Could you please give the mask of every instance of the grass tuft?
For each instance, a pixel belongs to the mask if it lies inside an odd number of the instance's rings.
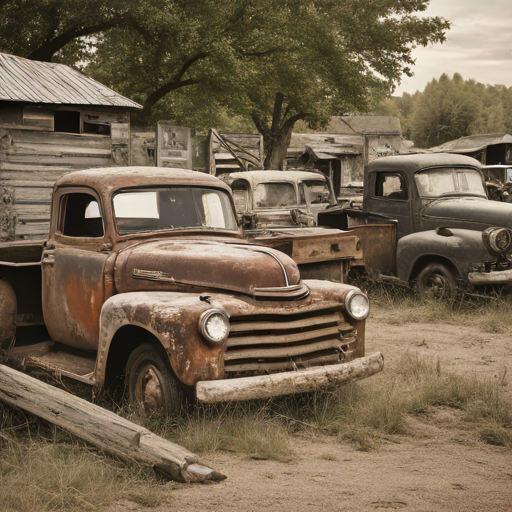
[[[71,510],[96,511],[102,510],[119,500],[126,499],[139,503],[143,501],[146,506],[158,506],[163,500],[161,486],[154,478],[152,471],[141,468],[135,465],[129,466],[97,452],[83,443],[73,441],[71,437],[53,429],[44,422],[34,419],[0,404],[0,476],[2,483],[0,487],[0,500],[2,512],[32,512],[67,511]]]
[[[126,414],[130,420],[143,425],[157,434],[185,447],[194,453],[211,454],[220,451],[239,453],[253,459],[271,459],[285,462],[291,460],[293,453],[290,446],[289,432],[282,421],[272,415],[270,409],[262,402],[257,403],[234,404],[211,406],[199,406],[190,414],[184,414],[178,418],[170,418],[160,414],[146,416],[140,411],[131,410]]]

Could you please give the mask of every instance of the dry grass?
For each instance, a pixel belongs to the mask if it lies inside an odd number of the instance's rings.
[[[178,418],[171,418],[156,414],[148,417],[139,410],[131,409],[124,409],[124,414],[132,421],[142,424],[157,434],[185,447],[194,453],[209,454],[221,451],[238,453],[254,459],[269,459],[281,461],[289,461],[293,457],[288,430],[278,418],[274,417],[266,403],[259,403],[235,404],[211,406],[199,406],[191,414],[184,414]]]
[[[275,404],[282,415],[300,421],[302,425],[311,425],[334,433],[342,439],[353,441],[362,450],[370,450],[378,446],[378,438],[389,435],[405,435],[413,433],[409,426],[408,417],[428,414],[435,406],[446,406],[462,410],[465,424],[477,429],[483,441],[512,448],[512,402],[505,392],[506,379],[480,379],[474,376],[466,377],[442,371],[440,363],[407,352],[396,368],[389,368],[383,373],[365,381],[343,387],[333,392],[325,392],[304,396],[299,400],[292,398],[278,400]]]
[[[128,466],[102,454],[37,420],[27,417],[0,404],[0,496],[1,510],[7,512],[92,511],[104,510],[108,506],[120,500],[129,500],[149,507],[161,504],[164,500],[161,484],[155,480],[151,471],[133,465]]]
[[[454,325],[459,324],[480,326],[488,333],[504,333],[512,328],[512,295],[503,296],[492,292],[486,297],[474,297],[470,295],[465,295],[454,301],[450,302],[432,299],[420,303],[412,290],[380,284],[365,280],[359,279],[354,284],[362,288],[369,295],[371,303],[388,309],[390,313],[386,321],[391,325],[403,325],[409,323],[421,323],[442,322]]]

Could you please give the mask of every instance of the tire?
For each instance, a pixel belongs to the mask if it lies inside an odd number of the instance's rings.
[[[174,374],[170,365],[150,343],[144,343],[136,348],[129,357],[125,369],[128,398],[130,402],[143,406],[146,411],[150,412],[163,411],[170,415],[175,415],[179,413],[183,405],[184,396],[180,383]]]
[[[453,273],[444,265],[440,263],[431,263],[422,269],[417,278],[416,287],[417,294],[420,300],[432,299],[445,300],[449,301],[454,300],[457,294],[457,285]]]

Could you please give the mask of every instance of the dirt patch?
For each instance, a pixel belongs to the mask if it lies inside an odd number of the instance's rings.
[[[264,460],[253,460],[225,453],[202,457],[210,464],[227,475],[228,480],[216,485],[185,485],[173,483],[166,484],[168,503],[157,508],[146,509],[132,503],[124,503],[111,510],[162,511],[176,508],[182,511],[263,511],[278,510],[299,512],[304,511],[376,511],[395,510],[452,512],[461,511],[512,511],[512,453],[508,449],[486,444],[462,420],[460,411],[442,407],[429,415],[410,419],[411,436],[391,436],[383,440],[378,450],[367,452],[358,451],[353,445],[323,434],[306,433],[296,434],[293,439],[295,457],[288,463]],[[433,321],[416,322],[413,315],[404,312],[391,314],[384,308],[375,307],[367,326],[367,353],[383,351],[386,361],[386,370],[390,371],[405,351],[417,352],[435,358],[439,357],[444,368],[450,371],[501,379],[506,369],[512,370],[512,334],[508,328],[500,328],[498,332],[491,332],[485,323],[463,321],[459,324],[439,324]]]

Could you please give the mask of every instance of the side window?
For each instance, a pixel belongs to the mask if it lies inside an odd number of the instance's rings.
[[[408,200],[408,195],[407,185],[404,178],[401,174],[392,172],[388,173],[380,172],[376,173],[374,197],[379,197],[391,199]]]
[[[231,186],[235,205],[236,213],[241,214],[247,212],[249,209],[249,196],[248,183],[244,180],[235,180]]]
[[[81,237],[96,238],[103,237],[104,233],[103,223],[98,203],[96,199],[93,195],[86,193],[77,193],[65,194],[61,199],[60,218],[60,230],[63,235],[73,237]]]

